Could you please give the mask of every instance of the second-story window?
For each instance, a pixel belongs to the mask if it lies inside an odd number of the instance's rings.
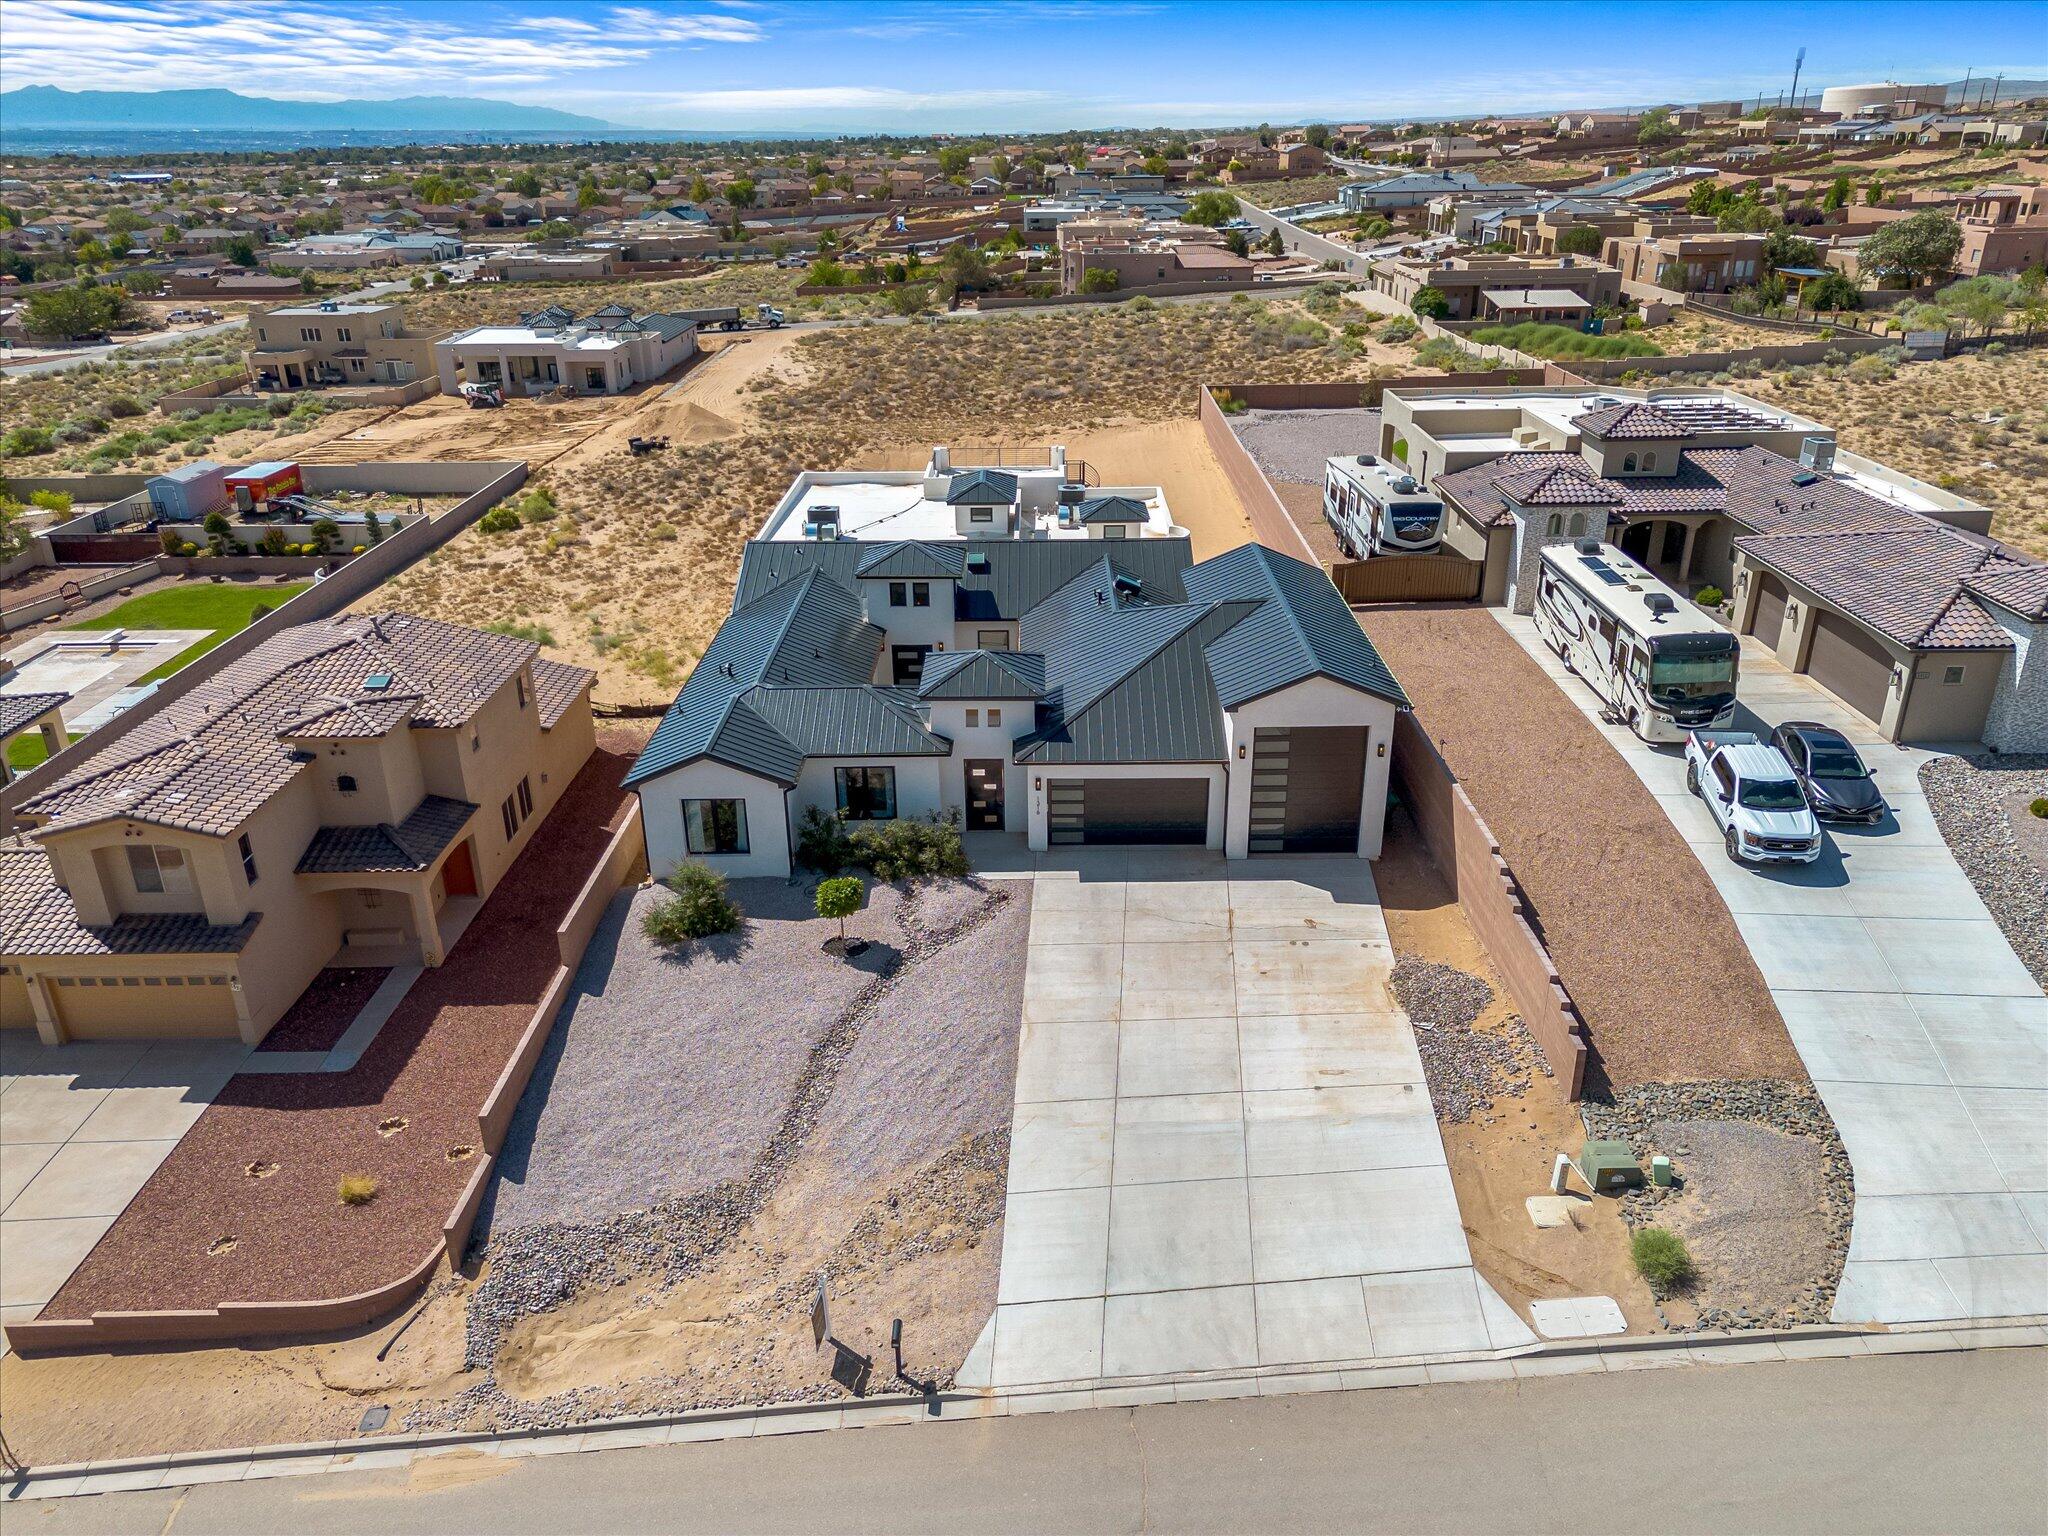
[[[127,852],[132,880],[138,892],[144,894],[181,894],[189,887],[184,853],[179,848],[157,845],[129,845]]]
[[[890,582],[889,589],[889,602],[891,607],[903,607],[908,605],[908,582]]]
[[[258,880],[258,871],[250,836],[245,832],[238,838],[238,849],[246,882],[252,886]]]
[[[344,794],[354,794],[358,788],[357,781],[353,775],[343,774],[336,777],[335,785],[338,792]]]
[[[929,582],[913,582],[912,587],[912,601],[914,607],[929,607],[931,603],[931,591]]]
[[[527,704],[527,692],[524,674],[515,674],[515,688],[518,707],[523,710]]]

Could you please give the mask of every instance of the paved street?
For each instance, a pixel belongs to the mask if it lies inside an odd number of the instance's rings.
[[[472,1454],[424,1459],[411,1467],[38,1502],[9,1510],[5,1525],[13,1533],[425,1532],[850,1532],[1501,1531],[1524,1532],[2040,1532],[2048,1525],[2048,1350],[2035,1348],[1709,1367],[1112,1409],[500,1461]]]
[[[1268,858],[1231,865],[1203,849],[1074,850],[1072,872],[1039,871],[1035,881],[1002,1266],[989,1379],[1001,1386],[1494,1349],[1535,1342],[1533,1333],[1474,1273],[1412,1031],[1387,987],[1392,954],[1369,863],[1353,858]]]
[[[1751,638],[1743,641],[1738,728],[1766,731],[1791,718],[1832,725],[1857,744],[1894,813],[1876,827],[1828,827],[1826,854],[1812,867],[1765,870],[1731,864],[1707,809],[1685,790],[1683,756],[1598,720],[1598,698],[1543,645],[1528,618],[1489,609],[1608,738],[1669,813],[1721,893],[1838,1128],[1854,1168],[1857,1197],[1851,1248],[1833,1313],[1836,1322],[1899,1322],[2048,1313],[2048,1001],[2021,965],[1933,824],[1916,773],[1930,752],[1888,744],[1873,726],[1808,677],[1787,670]]]

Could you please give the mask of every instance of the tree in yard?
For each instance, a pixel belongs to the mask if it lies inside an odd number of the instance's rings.
[[[1602,235],[1597,228],[1587,225],[1570,227],[1560,235],[1557,242],[1557,249],[1560,254],[1579,256],[1597,256],[1602,247]]]
[[[1304,128],[1303,141],[1314,147],[1327,150],[1331,142],[1332,135],[1329,126],[1319,123],[1311,123]]]
[[[1206,191],[1196,195],[1183,215],[1183,222],[1216,228],[1236,217],[1239,211],[1239,203],[1234,195],[1220,191]]]
[[[949,177],[962,174],[970,165],[972,158],[972,151],[964,145],[947,145],[939,150],[937,157],[941,174]]]
[[[1116,291],[1120,285],[1120,278],[1114,270],[1104,268],[1090,267],[1085,269],[1081,278],[1078,291],[1085,294],[1098,294]]]
[[[1242,174],[1247,168],[1245,162],[1233,157],[1226,166],[1226,170],[1233,174]]]
[[[2031,337],[2048,328],[2048,294],[2037,288],[2030,290],[2023,287],[2020,291],[2020,297],[2017,311],[2018,323],[2023,334]]]
[[[1680,131],[1672,121],[1670,112],[1667,108],[1657,107],[1643,114],[1639,120],[1637,143],[1641,148],[1656,148],[1673,142],[1681,137]]]
[[[752,179],[742,178],[729,184],[724,191],[725,200],[736,209],[745,209],[753,207],[757,196],[757,185]]]
[[[578,183],[576,202],[579,210],[585,210],[598,205],[603,201],[603,194],[595,178],[586,176]]]
[[[234,265],[244,267],[253,267],[258,259],[254,240],[246,236],[239,236],[230,241],[226,247],[224,254],[228,262]]]
[[[1816,244],[1793,234],[1789,226],[1781,225],[1768,232],[1761,258],[1761,269],[1768,273],[1784,267],[1817,267],[1823,264],[1821,252]]]
[[[1832,213],[1840,210],[1850,202],[1853,190],[1850,178],[1845,174],[1840,174],[1833,180],[1823,200],[1823,208],[1828,212]]]
[[[521,172],[512,177],[508,184],[511,191],[525,198],[534,198],[541,195],[541,184],[534,172],[529,169]]]
[[[1909,285],[1931,282],[1949,273],[1962,243],[1962,232],[1955,220],[1937,211],[1928,210],[1881,227],[1864,241],[1859,253],[1859,267],[1885,278],[1903,279]]]
[[[710,187],[706,178],[701,174],[696,174],[692,179],[689,190],[689,196],[692,201],[700,203],[709,199],[710,195]]]
[[[1259,248],[1268,254],[1278,256],[1284,253],[1284,241],[1279,228],[1275,226],[1260,243]]]
[[[1169,163],[1164,156],[1155,153],[1142,160],[1141,167],[1148,175],[1165,176],[1169,170]]]
[[[1808,306],[1817,311],[1834,311],[1858,309],[1861,304],[1861,293],[1854,281],[1842,273],[1834,272],[1808,283],[1802,291],[1801,297]]]
[[[1451,307],[1449,296],[1442,290],[1434,287],[1422,287],[1410,302],[1410,307],[1417,316],[1439,320],[1448,315]]]
[[[835,918],[839,924],[838,944],[842,953],[846,947],[845,921],[850,916],[859,911],[864,893],[861,879],[854,876],[843,876],[824,880],[819,883],[815,895],[816,909],[820,917],[830,920]]]
[[[34,337],[68,341],[114,328],[129,318],[131,308],[125,290],[115,286],[77,285],[32,294],[25,302],[20,315],[25,332]]]
[[[1978,327],[1980,334],[1988,337],[2004,319],[2007,306],[2007,291],[2003,285],[1980,281],[1963,287],[1963,291],[1952,296],[1945,294],[1938,301],[1956,318]]]
[[[1249,243],[1243,229],[1232,229],[1225,233],[1225,246],[1232,254],[1242,257],[1249,256]]]
[[[991,161],[990,174],[999,181],[1007,182],[1014,168],[1012,163],[1008,156],[999,153],[993,156]]]
[[[1867,206],[1881,206],[1886,195],[1886,188],[1882,179],[1874,179],[1865,185],[1864,200]]]

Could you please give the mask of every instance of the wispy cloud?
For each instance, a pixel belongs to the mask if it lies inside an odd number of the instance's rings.
[[[762,22],[723,10],[614,6],[600,18],[518,14],[491,26],[483,17],[460,23],[438,8],[362,5],[334,8],[276,0],[186,0],[175,6],[132,0],[10,0],[0,8],[0,43],[8,86],[37,83],[79,88],[166,89],[216,85],[290,96],[393,94],[439,87],[466,92],[563,80],[580,74],[640,64],[677,44],[754,43],[768,36]]]

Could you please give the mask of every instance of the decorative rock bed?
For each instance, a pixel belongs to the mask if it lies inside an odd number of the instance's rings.
[[[1397,960],[1390,977],[1394,994],[1413,1024],[1433,1107],[1441,1123],[1463,1123],[1495,1107],[1496,1097],[1515,1097],[1527,1091],[1535,1071],[1551,1076],[1551,1070],[1519,1016],[1510,1014],[1494,1029],[1474,1029],[1474,1022],[1496,1001],[1493,989],[1482,979],[1454,967],[1404,955]]]
[[[1936,823],[1953,854],[2023,964],[2038,983],[2048,988],[2048,822],[2041,822],[2030,853],[2015,825],[2031,798],[2048,795],[2048,755],[1986,755],[1936,758],[1921,766],[1919,780]]]

